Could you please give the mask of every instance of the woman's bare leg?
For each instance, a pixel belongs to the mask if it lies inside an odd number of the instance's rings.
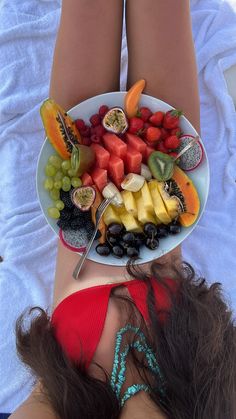
[[[126,11],[127,38],[128,44],[128,88],[137,80],[143,78],[146,80],[146,93],[161,99],[167,102],[176,108],[183,110],[185,115],[190,121],[198,132],[200,132],[200,107],[196,60],[192,34],[190,10],[190,4],[189,0],[127,0]],[[181,259],[181,251],[180,246],[175,250],[161,258],[159,262],[166,262],[169,264],[172,259]]]
[[[169,103],[175,107],[184,111],[184,113],[194,126],[199,133],[200,129],[200,110],[198,86],[197,71],[195,52],[193,43],[189,0],[127,0],[127,5],[126,9],[127,17],[127,33],[129,57],[128,66],[128,87],[141,78],[145,79],[147,83],[146,88],[146,93],[161,99]]]
[[[62,4],[62,8],[61,19],[55,48],[53,66],[51,75],[50,96],[54,99],[66,109],[68,109],[83,100],[101,93],[112,91],[119,90],[120,72],[120,58],[122,31],[123,5],[123,0],[65,0]]]
[[[51,75],[50,96],[67,110],[83,100],[98,94],[119,90],[120,74],[120,60],[123,18],[123,0],[64,0],[62,4],[62,11],[60,24],[55,48],[53,66]],[[110,276],[110,278],[117,275],[122,276],[124,271],[117,268],[113,270],[87,260],[85,266],[80,275],[80,281],[75,281],[72,277],[72,273],[78,260],[78,255],[66,249],[59,241],[54,291],[54,305],[68,293],[74,292],[81,282]]]

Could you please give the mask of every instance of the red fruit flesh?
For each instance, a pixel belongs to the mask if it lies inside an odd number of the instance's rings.
[[[93,143],[97,143],[97,144],[101,143],[102,139],[101,137],[95,134],[94,134],[89,138],[91,138],[91,142]]]
[[[145,157],[143,161],[146,162],[147,162],[148,159],[151,153],[155,151],[155,148],[151,147],[147,145],[146,150],[146,152]]]
[[[85,186],[92,186],[93,184],[93,180],[89,174],[85,172],[81,177],[82,185]]]
[[[92,142],[90,138],[91,137],[82,137],[82,144],[88,146],[90,146]]]
[[[99,168],[94,168],[92,172],[91,171],[91,176],[93,180],[94,183],[99,190],[101,193],[102,191],[108,182],[107,175],[107,170]]]
[[[126,139],[127,145],[131,147],[141,153],[144,158],[146,154],[146,148],[147,146],[143,140],[137,136],[129,133],[126,133]]]
[[[111,155],[108,166],[108,173],[109,177],[115,184],[119,189],[120,187],[120,185],[123,180],[124,176],[124,161],[115,155]]]
[[[169,136],[170,135],[168,131],[169,130],[164,129],[166,128],[161,127],[160,129],[161,131],[161,139],[163,140]]]
[[[86,127],[82,130],[80,130],[80,133],[82,137],[90,137],[90,127],[88,126],[84,126]]]
[[[110,158],[110,153],[102,146],[98,144],[93,143],[90,147],[94,150],[96,158],[96,166],[102,169],[107,169],[109,160]]]
[[[172,109],[165,114],[163,121],[163,127],[167,129],[173,129],[179,127],[179,123],[180,117],[183,113],[184,112],[174,109]]]
[[[103,142],[105,147],[110,153],[114,154],[118,157],[122,159],[124,159],[125,156],[127,151],[127,145],[116,135],[112,133],[106,133],[103,137]]]
[[[127,152],[124,160],[125,164],[125,171],[128,175],[128,173],[133,173],[140,174],[141,170],[142,156],[142,154],[140,153],[132,147],[129,146],[127,149]]]

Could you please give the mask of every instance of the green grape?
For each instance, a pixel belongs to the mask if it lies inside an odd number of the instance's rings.
[[[64,160],[61,165],[61,166],[64,172],[65,171],[69,171],[67,170],[71,169],[71,164],[70,160]]]
[[[60,190],[62,186],[62,181],[60,180],[56,181],[54,183],[54,188]]]
[[[62,171],[57,171],[54,177],[54,181],[61,181],[64,175]]]
[[[53,189],[53,184],[54,186],[53,179],[51,178],[46,178],[44,182],[44,189],[48,191],[52,189]]]
[[[55,201],[59,199],[60,197],[60,193],[58,189],[53,188],[50,192],[50,195],[51,199]]]
[[[64,176],[62,179],[62,184],[69,185],[71,186],[71,181],[69,177],[68,176]]]
[[[47,164],[45,167],[45,174],[50,177],[51,177],[55,176],[56,172],[56,168],[50,164]]]
[[[64,209],[65,206],[63,202],[64,201],[58,200],[56,202],[55,200],[55,205],[58,210],[60,211]]]
[[[77,173],[78,172],[72,169],[69,169],[68,172],[68,176],[72,178],[72,177],[76,177]]]
[[[79,187],[83,186],[82,185],[82,182],[80,178],[74,177],[72,177],[71,181],[71,185],[76,188]]]
[[[60,217],[60,213],[58,209],[54,207],[49,207],[48,209],[48,213],[51,218],[58,219]]]
[[[49,158],[48,163],[55,167],[55,168],[60,169],[62,162],[62,158],[57,155],[51,155]]]
[[[62,190],[66,192],[70,190],[71,186],[71,182],[69,177],[68,176],[64,176],[62,180]]]

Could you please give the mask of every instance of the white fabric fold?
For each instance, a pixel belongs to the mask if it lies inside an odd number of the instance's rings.
[[[0,341],[0,412],[11,412],[25,399],[31,390],[32,378],[17,358],[15,348],[14,323],[19,314],[28,306],[38,305],[45,308],[50,307],[56,251],[56,238],[44,220],[37,199],[35,185],[36,161],[44,136],[39,114],[39,105],[47,97],[54,44],[60,15],[60,1],[51,0],[2,0],[0,6],[0,196],[0,254],[5,259],[0,265],[0,322],[1,326]],[[184,258],[210,281],[221,281],[232,305],[236,309],[236,260],[234,256],[236,244],[236,116],[232,99],[229,95],[223,73],[228,68],[236,63],[236,15],[227,3],[219,0],[194,0],[191,6],[193,29],[198,66],[201,101],[201,115],[202,137],[208,153],[211,171],[211,184],[209,198],[205,212],[197,227],[183,245]],[[122,50],[122,86],[124,89],[127,67],[127,53],[125,39]]]

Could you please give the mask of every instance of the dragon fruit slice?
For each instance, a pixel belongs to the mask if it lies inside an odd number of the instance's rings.
[[[60,239],[65,247],[66,247],[70,250],[76,252],[81,253],[85,252],[88,241],[88,236],[87,238],[88,233],[86,229],[85,228],[81,228],[77,230],[69,229],[64,230],[60,229],[59,234]]]
[[[178,166],[182,169],[186,171],[189,171],[194,169],[198,167],[202,160],[203,156],[203,149],[201,143],[197,141],[194,145],[179,158]],[[182,135],[180,138],[181,144],[178,149],[177,152],[179,152],[186,146],[191,142],[194,137],[195,136],[189,135]]]

